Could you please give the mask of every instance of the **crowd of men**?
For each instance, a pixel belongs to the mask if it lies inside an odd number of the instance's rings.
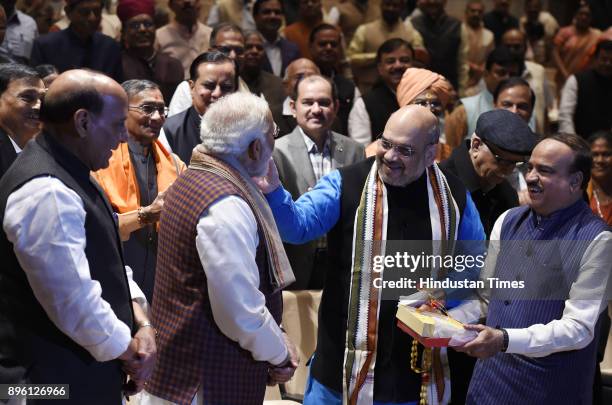
[[[521,1],[525,16],[513,16],[511,0],[494,0],[490,11],[481,0],[466,0],[464,21],[448,14],[446,0],[398,0],[323,2],[319,0],[219,0],[207,11],[202,0],[65,0],[63,9],[50,2],[0,0],[0,343],[0,384],[69,384],[69,398],[57,403],[119,405],[127,397],[138,404],[262,404],[267,386],[287,383],[305,362],[310,373],[301,399],[304,404],[603,404],[599,367],[610,328],[607,303],[612,297],[612,120],[608,99],[612,91],[612,30],[610,20],[595,14],[599,7],[583,0],[568,8],[572,22],[562,28],[539,0]],[[484,280],[492,277],[526,283],[531,293],[489,289],[417,289],[401,303],[425,310],[437,309],[463,323],[473,338],[429,352],[396,325],[397,300],[372,284],[375,257],[400,253],[393,241],[433,241],[432,253],[440,255],[487,256],[485,266],[469,265],[465,271],[432,267],[427,275],[438,280]],[[322,290],[315,352],[303,359],[282,323],[284,290]],[[8,405],[29,404],[32,398],[11,396]]]

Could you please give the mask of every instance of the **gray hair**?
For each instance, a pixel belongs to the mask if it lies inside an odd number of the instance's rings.
[[[151,81],[143,79],[133,79],[131,80],[124,81],[121,85],[124,90],[127,94],[129,99],[134,97],[144,91],[153,90],[160,90],[159,85]]]
[[[267,133],[272,125],[268,103],[263,99],[251,93],[238,92],[223,97],[211,105],[202,118],[200,134],[202,145],[209,154],[216,155],[222,155],[238,157],[246,151],[250,143],[257,139],[264,141]]]

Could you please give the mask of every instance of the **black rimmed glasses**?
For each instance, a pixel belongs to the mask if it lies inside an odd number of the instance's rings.
[[[241,55],[245,52],[245,48],[241,46],[232,46],[226,45],[228,46],[216,46],[216,49],[220,52],[226,55],[230,55],[230,54],[232,50],[237,55]]]
[[[133,110],[137,110],[149,117],[153,116],[156,111],[161,117],[166,118],[169,110],[166,106],[160,105],[156,105],[146,104],[139,106],[129,106],[129,109]]]

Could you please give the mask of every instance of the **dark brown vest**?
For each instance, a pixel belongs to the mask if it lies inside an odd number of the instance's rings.
[[[157,342],[158,362],[154,374],[147,387],[150,393],[175,403],[189,405],[201,384],[204,395],[204,403],[241,405],[262,404],[265,393],[268,363],[255,361],[250,353],[222,333],[214,321],[209,299],[206,276],[199,258],[195,242],[197,224],[202,213],[212,204],[224,196],[233,195],[241,196],[242,192],[226,180],[216,175],[201,170],[187,169],[168,190],[160,222],[156,282],[154,290],[153,321],[159,333]],[[267,308],[278,323],[281,319],[282,301],[280,293],[272,293],[263,234],[258,225],[260,242],[256,254],[256,261],[259,269],[260,291],[265,295]],[[232,294],[232,285],[227,285],[227,293]]]

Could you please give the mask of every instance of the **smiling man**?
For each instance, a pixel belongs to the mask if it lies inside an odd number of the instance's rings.
[[[476,322],[486,315],[486,324],[465,327],[480,332],[477,338],[457,349],[478,358],[468,393],[467,404],[483,405],[504,403],[547,404],[557,403],[578,404],[592,404],[593,381],[600,330],[598,317],[607,307],[610,291],[608,283],[612,268],[611,232],[609,227],[592,211],[584,200],[583,195],[589,181],[592,159],[588,144],[576,134],[560,134],[542,140],[533,149],[526,178],[530,199],[529,205],[510,209],[497,220],[490,239],[506,242],[500,245],[491,244],[487,261],[486,274],[506,280],[524,280],[525,289],[481,291],[482,302],[474,301],[466,303],[451,311],[453,318],[463,322]],[[552,297],[543,293],[550,284],[555,285]],[[525,251],[525,241],[530,241]],[[522,290],[534,292],[528,295]]]
[[[279,172],[280,179],[285,188],[290,191],[292,198],[296,199],[315,185],[319,179],[335,169],[357,163],[365,158],[363,146],[349,138],[332,131],[331,128],[338,110],[338,103],[335,86],[329,79],[319,75],[312,75],[299,80],[290,104],[298,124],[293,131],[277,141],[273,156]],[[285,248],[297,281],[289,288],[297,290],[322,288],[325,273],[330,270],[327,245],[327,240],[323,237],[310,243],[298,245],[286,244]]]
[[[153,81],[159,85],[166,104],[170,102],[171,97],[177,86],[184,78],[183,68],[180,61],[167,53],[154,49],[155,37],[155,26],[154,21],[155,9],[153,0],[120,0],[117,6],[117,15],[122,23],[122,63],[125,80],[142,79]]]
[[[397,101],[396,90],[406,69],[412,66],[412,62],[414,58],[414,50],[408,42],[399,38],[393,38],[384,42],[378,49],[376,53],[376,63],[379,79],[365,95],[356,100],[349,114],[348,125],[349,137],[365,145],[375,140],[382,131],[390,115],[398,109],[399,105]]]
[[[40,123],[39,119],[40,103],[45,91],[44,84],[35,71],[27,66],[16,64],[0,64],[0,177],[3,175],[30,139],[40,132]]]
[[[253,15],[257,29],[264,36],[264,42],[265,58],[263,62],[263,69],[279,77],[283,77],[286,69],[289,64],[300,57],[300,52],[297,45],[279,35],[279,30],[282,24],[283,16],[283,5],[281,1],[277,0],[258,0],[253,3]]]
[[[332,171],[321,179],[312,190],[307,192],[294,202],[290,193],[282,188],[274,165],[260,183],[274,214],[281,236],[285,242],[298,244],[317,239],[326,233],[332,271],[326,272],[320,309],[317,347],[311,366],[310,378],[305,395],[304,404],[341,404],[343,396],[356,398],[357,403],[385,403],[408,404],[418,402],[421,389],[421,376],[411,370],[409,361],[412,338],[398,329],[395,320],[397,300],[377,301],[374,293],[371,300],[354,298],[349,304],[349,291],[359,288],[372,263],[372,257],[361,254],[368,241],[403,240],[483,240],[484,234],[474,203],[459,179],[451,174],[445,175],[434,162],[440,132],[438,120],[429,110],[421,106],[409,105],[401,108],[390,117],[377,148],[376,157]],[[441,228],[441,218],[459,213],[460,217],[448,230]],[[357,318],[369,320],[361,331],[354,329]],[[357,380],[357,374],[368,377]],[[453,271],[449,278],[460,274]]]
[[[50,86],[41,109],[44,131],[28,144],[0,181],[0,214],[3,230],[0,234],[0,252],[4,262],[0,269],[0,341],[0,379],[5,383],[69,384],[70,390],[66,404],[121,405],[126,371],[131,375],[138,389],[142,389],[155,364],[155,333],[139,304],[133,301],[144,296],[138,287],[129,281],[114,217],[108,207],[108,201],[89,173],[106,167],[114,149],[127,138],[125,123],[128,107],[127,97],[120,85],[103,74],[81,70],[71,70],[60,75]]]
[[[191,63],[189,84],[191,99],[191,106],[185,110],[169,118],[163,127],[160,139],[167,148],[177,154],[183,161],[189,162],[193,148],[200,143],[199,131],[201,118],[207,110],[210,105],[225,95],[236,91],[237,85],[237,75],[235,62],[223,53],[216,51],[210,51],[200,55]]]
[[[505,178],[513,171],[517,164],[526,162],[536,142],[536,136],[529,128],[523,119],[516,114],[505,110],[494,110],[481,114],[478,120],[476,130],[469,140],[463,141],[461,145],[455,149],[450,157],[440,165],[447,169],[460,178],[469,190],[479,212],[486,234],[490,235],[493,226],[498,217],[507,210],[519,204],[517,193]]]
[[[133,278],[145,294],[148,302],[152,302],[157,252],[157,225],[163,204],[163,196],[165,191],[185,168],[183,162],[175,155],[167,151],[157,139],[166,118],[166,108],[159,86],[147,80],[130,80],[121,84],[128,96],[129,109],[126,124],[128,131],[128,141],[120,144],[109,161],[109,167],[96,171],[95,176],[105,192],[114,210],[118,215],[118,224],[124,247],[125,262],[134,270]]]

